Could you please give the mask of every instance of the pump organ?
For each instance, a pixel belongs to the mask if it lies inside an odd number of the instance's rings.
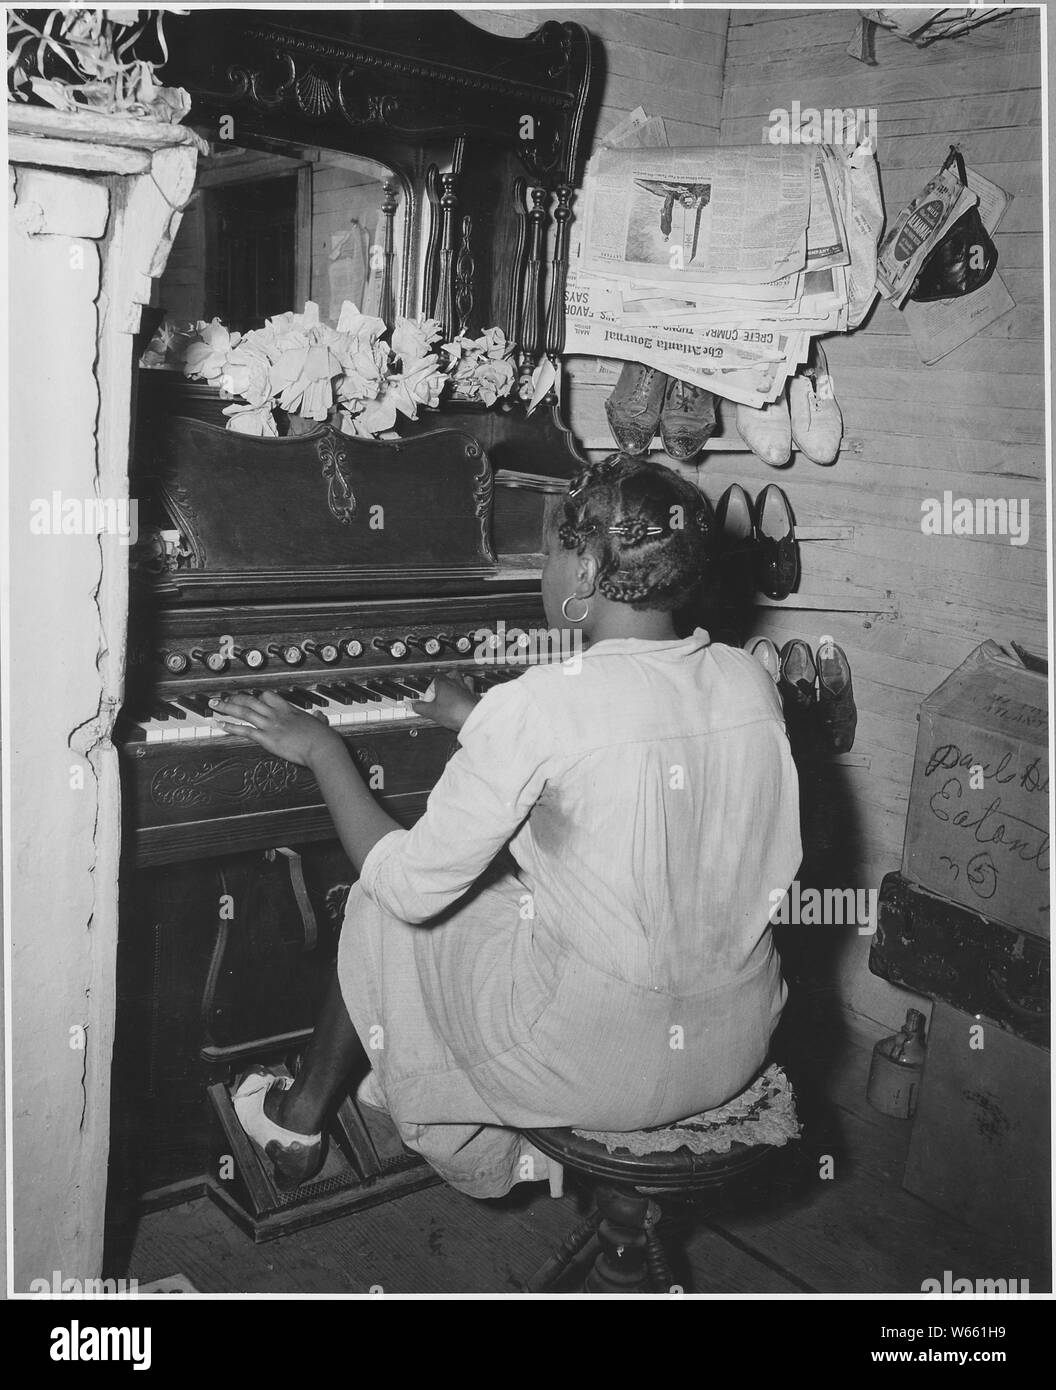
[[[499,412],[454,402],[424,416],[399,442],[354,441],[326,427],[268,441],[226,432],[217,394],[167,373],[140,371],[132,489],[140,504],[141,542],[133,565],[128,675],[120,738],[126,824],[115,1071],[113,1202],[167,1202],[206,1190],[259,1238],[330,1212],[386,1198],[430,1180],[427,1170],[367,1127],[349,1102],[338,1140],[345,1168],[272,1211],[242,1173],[227,1181],[216,1164],[226,1142],[205,1096],[246,1064],[288,1059],[307,1035],[333,958],[345,895],[353,877],[311,774],[214,725],[207,701],[220,692],[273,690],[336,726],[380,801],[401,824],[413,824],[455,746],[455,737],[410,708],[437,672],[465,672],[481,694],[541,655],[527,635],[545,628],[538,585],[539,538],[546,499],[584,464],[552,398],[529,417],[522,403]],[[526,39],[495,38],[449,12],[225,11],[169,18],[166,82],[190,90],[193,125],[215,140],[219,121],[233,116],[239,144],[279,152],[317,145],[378,160],[393,172],[386,199],[405,203],[399,256],[389,240],[384,300],[395,314],[436,316],[447,334],[503,326],[523,377],[563,349],[563,301],[572,195],[591,72],[590,41],[579,25],[548,23]]]

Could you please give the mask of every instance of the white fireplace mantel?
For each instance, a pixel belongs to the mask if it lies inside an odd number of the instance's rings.
[[[109,516],[127,517],[133,335],[167,257],[193,184],[202,140],[186,128],[143,120],[9,104],[9,472],[7,513],[10,605],[7,741],[11,976],[6,988],[11,1017],[11,1089],[14,1292],[26,1292],[36,1278],[95,1278],[101,1275],[110,1119],[110,1068],[114,1026],[121,790],[111,730],[123,696],[128,598],[128,537],[116,529],[99,533],[101,502],[117,504]]]

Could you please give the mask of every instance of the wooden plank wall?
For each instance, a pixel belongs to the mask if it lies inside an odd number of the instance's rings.
[[[670,145],[717,145],[720,132],[723,72],[728,14],[726,10],[655,9],[643,10],[576,8],[550,10],[523,9],[462,11],[465,18],[492,32],[514,36],[527,35],[547,20],[578,22],[599,40],[600,72],[596,136],[601,139],[627,114],[641,105],[649,115],[664,116]],[[568,357],[565,371],[566,416],[580,443],[599,457],[613,448],[603,407],[618,375],[620,365],[591,358]],[[584,149],[584,162],[592,151]]]
[[[712,498],[737,479],[753,492],[776,479],[786,488],[801,524],[851,523],[854,538],[802,544],[803,591],[861,585],[892,596],[897,613],[857,614],[768,609],[759,614],[758,630],[778,641],[830,633],[845,647],[852,665],[860,719],[855,752],[868,756],[869,767],[841,768],[834,798],[846,798],[848,883],[874,888],[899,863],[920,701],[985,638],[1016,639],[1034,650],[1046,650],[1046,558],[1040,41],[1038,13],[1028,9],[922,51],[881,31],[876,40],[877,67],[864,66],[845,52],[854,28],[854,12],[732,10],[721,124],[722,144],[759,141],[772,108],[874,106],[878,114],[878,154],[887,215],[894,215],[940,165],[952,140],[960,144],[968,164],[1015,196],[998,235],[999,269],[1018,307],[975,339],[931,367],[922,366],[899,312],[881,303],[863,328],[825,343],[845,425],[845,444],[835,467],[826,470],[799,458],[779,474],[744,453],[707,456],[699,478]],[[921,532],[921,503],[950,490],[954,496],[1024,498],[1030,503],[1030,543],[1017,548],[1005,537],[925,537]],[[842,942],[837,974],[843,998],[860,1012],[886,1023],[896,1021],[904,1000],[866,970],[867,938],[849,935]]]

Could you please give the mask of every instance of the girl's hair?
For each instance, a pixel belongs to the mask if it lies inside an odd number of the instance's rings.
[[[715,520],[711,506],[694,485],[672,470],[618,452],[584,470],[570,485],[568,493],[551,517],[549,529],[564,549],[592,553],[598,561],[598,591],[611,600],[629,604],[633,609],[676,610],[690,599],[708,571],[714,542]]]

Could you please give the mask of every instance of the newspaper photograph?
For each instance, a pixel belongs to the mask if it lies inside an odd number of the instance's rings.
[[[601,150],[593,162],[584,189],[584,267],[666,282],[676,281],[688,274],[715,282],[764,283],[804,267],[807,262],[807,238],[817,146],[667,149],[663,150]]]

